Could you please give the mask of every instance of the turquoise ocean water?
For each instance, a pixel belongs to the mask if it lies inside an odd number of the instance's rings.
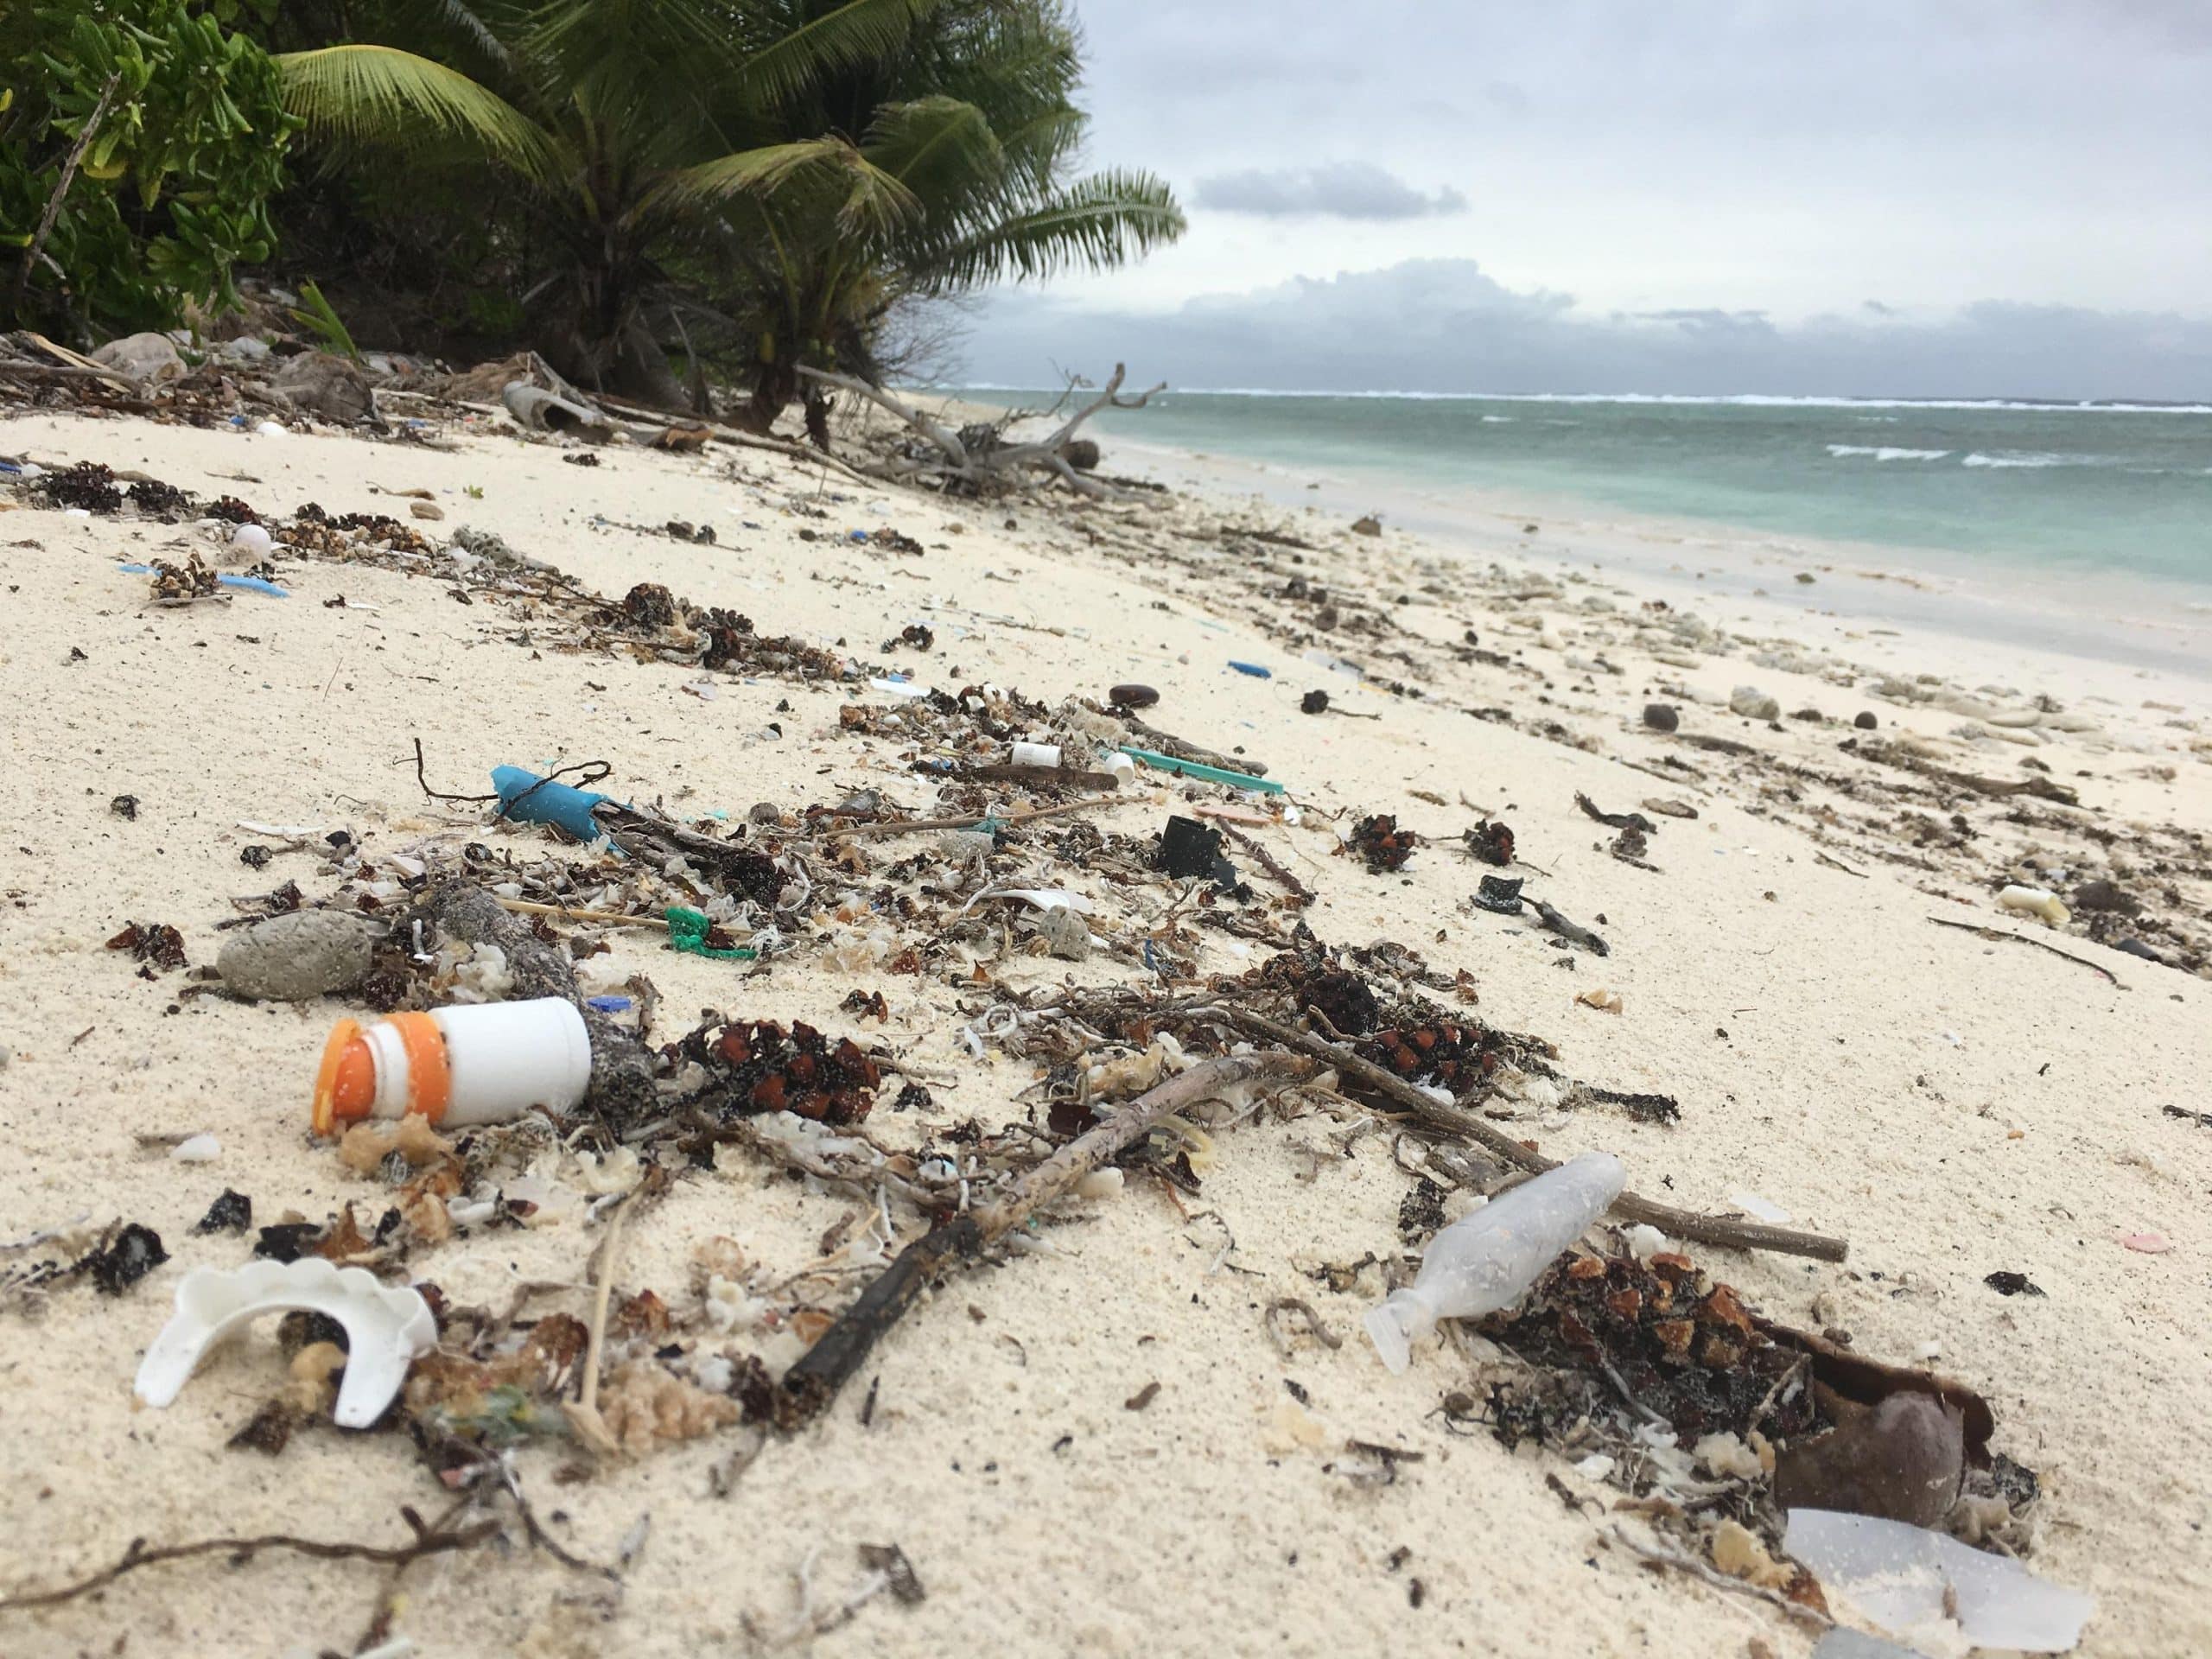
[[[2069,405],[1974,402],[1360,396],[1171,392],[1141,410],[1103,412],[1098,433],[1425,493],[1512,490],[1673,519],[1921,551],[1929,567],[1976,577],[2121,575],[2199,597],[2212,596],[2212,405]],[[981,402],[1038,404],[1041,395],[970,388],[958,395]]]

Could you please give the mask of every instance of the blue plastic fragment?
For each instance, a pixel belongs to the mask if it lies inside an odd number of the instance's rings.
[[[507,765],[493,769],[492,779],[500,802],[500,816],[518,822],[549,823],[558,827],[580,842],[589,843],[601,838],[606,830],[592,816],[592,808],[610,798],[556,782],[549,782],[526,769]]]
[[[606,1014],[626,1013],[633,1005],[632,998],[622,995],[595,995],[586,998],[586,1006],[595,1011]]]
[[[849,532],[849,539],[853,542],[859,543],[865,543],[868,538],[868,531],[855,530]]]
[[[217,579],[221,585],[264,594],[270,596],[288,598],[292,596],[289,590],[261,578],[221,573]],[[151,574],[152,566],[141,563],[123,563],[116,566],[118,571],[125,574],[143,575]]]
[[[1240,673],[1254,677],[1263,679],[1272,678],[1272,671],[1261,664],[1231,659],[1228,665]]]

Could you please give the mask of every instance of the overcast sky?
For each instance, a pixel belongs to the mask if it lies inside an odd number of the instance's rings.
[[[2212,0],[1861,0],[1844,7],[1719,0],[1075,0],[1089,42],[1091,164],[1147,167],[1170,180],[1191,216],[1184,242],[1126,271],[994,296],[969,339],[973,378],[1033,383],[1049,363],[1127,354],[1134,372],[1183,384],[1442,390],[1936,392],[2196,397],[2212,395]]]

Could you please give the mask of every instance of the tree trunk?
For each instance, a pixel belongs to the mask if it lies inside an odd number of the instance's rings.
[[[833,400],[820,393],[817,388],[810,386],[804,397],[804,407],[805,431],[810,441],[825,454],[831,452],[831,438],[828,421]]]
[[[675,374],[666,355],[640,319],[632,319],[615,347],[609,380],[614,393],[674,412],[690,409],[690,396]]]
[[[770,432],[775,422],[798,391],[798,377],[795,371],[779,361],[760,364],[748,403],[738,423],[746,429],[765,435]]]

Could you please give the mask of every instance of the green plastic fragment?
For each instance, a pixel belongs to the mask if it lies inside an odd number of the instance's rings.
[[[758,950],[751,946],[724,949],[711,947],[706,942],[712,925],[709,918],[698,911],[682,906],[671,906],[663,913],[669,927],[671,948],[677,952],[716,959],[740,960],[757,960]]]
[[[1222,769],[1143,749],[1124,747],[1121,752],[1147,766],[1206,781],[1220,783],[1236,788],[1272,794],[1285,792],[1286,786],[1280,782]]]

